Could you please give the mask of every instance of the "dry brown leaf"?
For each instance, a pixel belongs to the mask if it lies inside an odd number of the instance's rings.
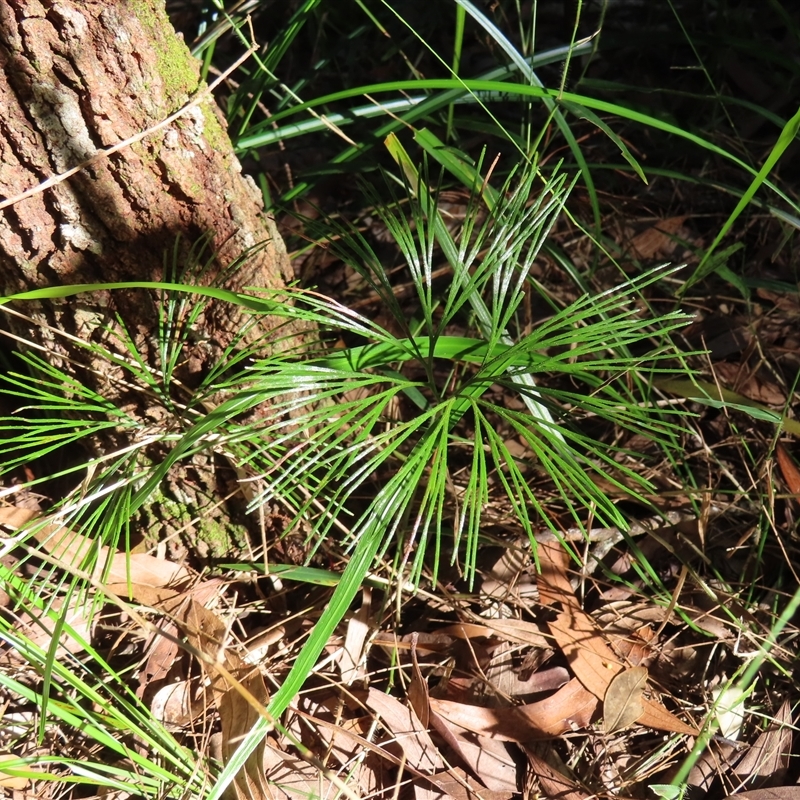
[[[347,631],[343,646],[337,654],[343,685],[350,686],[357,680],[363,680],[365,676],[365,665],[367,642],[372,625],[371,590],[368,586],[362,588],[362,604],[358,611],[349,618],[347,625]]]
[[[153,586],[166,586],[179,584],[187,580],[191,573],[183,566],[145,554],[129,554],[112,552],[108,546],[98,547],[94,540],[63,526],[52,524],[43,524],[32,531],[32,536],[52,558],[57,559],[67,570],[72,566],[80,566],[91,553],[97,554],[91,574],[92,580],[110,583],[130,582]],[[0,507],[0,525],[16,530],[31,522],[39,516],[36,512],[18,507]]]
[[[800,471],[782,444],[779,441],[776,445],[776,457],[783,477],[791,493],[797,495],[800,500]]]
[[[0,788],[19,791],[23,790],[29,785],[30,781],[27,777],[10,775],[3,771],[3,762],[14,761],[19,757],[9,753],[0,753]],[[30,769],[30,766],[19,769]]]
[[[714,372],[719,379],[733,390],[753,401],[775,406],[783,406],[786,401],[786,396],[784,391],[779,385],[767,380],[744,364],[719,361],[714,364]]]
[[[546,797],[561,800],[586,800],[591,796],[579,788],[577,784],[549,763],[542,745],[524,746],[532,772],[535,774]]]
[[[441,758],[427,731],[423,727],[413,709],[404,705],[397,699],[370,687],[366,700],[366,706],[379,715],[383,725],[395,738],[403,752],[410,767],[423,774],[432,773],[445,768]]]
[[[553,738],[589,724],[599,704],[598,700],[574,678],[548,698],[531,704],[493,709],[430,698],[431,710],[444,721],[459,728],[484,736],[497,738],[506,741],[520,742]]]
[[[498,793],[506,797],[510,797],[517,792],[517,766],[512,756],[500,738],[465,736],[462,731],[446,729],[445,741],[486,788],[494,793]],[[429,717],[440,733],[444,722],[429,710]],[[428,795],[435,794],[434,790],[415,785],[415,793]],[[413,763],[410,754],[406,753],[409,766],[415,767],[417,771],[425,773],[429,769],[421,769]],[[402,747],[403,741],[399,733],[393,730]],[[439,775],[435,782],[439,785]]]
[[[463,639],[500,637],[512,642],[529,645],[545,649],[550,647],[550,643],[537,624],[525,620],[505,619],[488,620],[485,625],[473,623],[459,623],[448,626],[437,631],[438,634]]]
[[[369,751],[368,757],[390,762],[393,766],[401,767],[425,786],[430,785],[428,797],[454,798],[454,800],[511,800],[508,791],[495,792],[476,784],[476,779],[457,768],[452,768],[434,775],[419,773],[398,753],[372,743],[363,737],[323,719],[313,718],[296,708],[298,715],[310,721],[318,728],[324,728],[336,732],[344,738],[350,738],[357,747]],[[459,740],[451,731],[447,731],[446,741],[460,757],[467,759],[461,752]],[[352,695],[360,699],[361,704],[366,705],[368,694],[353,690]],[[440,724],[446,724],[433,713],[431,719],[437,718]],[[356,783],[360,788],[364,788],[364,783]],[[379,766],[375,763],[373,770],[379,770]]]
[[[800,785],[788,786],[753,790],[726,797],[724,800],[800,800]]]
[[[506,744],[499,739],[456,734],[460,747],[459,752],[465,763],[486,788],[492,792],[504,794],[509,797],[517,793],[518,779],[518,767]]]
[[[480,738],[478,742],[465,737],[432,709],[427,685],[420,671],[416,651],[416,639],[412,636],[412,678],[408,693],[410,702],[420,720],[424,720],[425,728],[429,725],[435,729],[450,748],[495,797],[510,798],[516,791],[516,765],[507,750],[498,751],[496,745],[503,746],[499,740]],[[430,800],[437,790],[414,786],[416,795],[427,794],[426,800]],[[471,795],[463,784],[457,796]],[[437,788],[441,788],[441,779],[438,775],[435,782]]]
[[[151,633],[145,645],[147,659],[139,674],[139,682],[136,693],[139,698],[143,700],[149,687],[158,686],[163,683],[168,676],[178,658],[180,651],[177,626],[169,620],[162,620],[158,630]]]
[[[595,621],[579,608],[574,593],[571,601],[566,597],[563,582],[566,578],[565,573],[560,580],[552,572],[548,577],[548,586],[558,586],[557,593],[559,600],[565,608],[550,625],[551,633],[567,659],[578,680],[598,699],[603,699],[611,681],[624,667],[612,650],[606,643]],[[697,735],[697,729],[683,722],[656,701],[644,699],[643,712],[638,721],[643,725],[661,730],[692,735]],[[553,569],[558,570],[558,561],[552,560]]]
[[[182,681],[163,685],[155,692],[150,703],[150,709],[154,718],[166,724],[177,726],[186,726],[196,719],[206,710],[208,705],[201,690],[198,694],[198,688],[195,682],[184,680]]]
[[[631,253],[634,257],[643,260],[650,260],[659,255],[668,255],[673,251],[675,244],[674,238],[678,234],[688,215],[681,215],[663,219],[633,238],[630,243]]]
[[[268,703],[269,695],[260,673],[243,662],[239,655],[226,647],[226,625],[219,616],[202,605],[218,593],[222,580],[213,579],[194,586],[190,593],[136,584],[118,584],[107,587],[112,592],[130,596],[140,603],[162,610],[183,631],[191,652],[198,656],[204,672],[210,680],[211,692],[219,713],[222,727],[222,760],[227,761],[235,751],[242,739],[253,726]],[[263,763],[265,746],[263,740],[249,757],[233,782],[233,788],[239,800],[251,800],[270,797],[269,788],[265,781]]]
[[[538,582],[540,601],[543,605],[552,605],[556,602],[560,602],[565,610],[571,607],[578,608],[578,603],[567,575],[569,558],[562,545],[557,542],[544,542],[538,544],[537,551],[540,567],[540,573]]]
[[[639,725],[665,731],[692,736],[697,736],[699,731],[695,726],[685,723],[657,702],[651,699],[643,698],[643,712],[638,721]]]
[[[737,749],[734,744],[723,739],[711,739],[697,761],[691,769],[686,781],[688,786],[693,788],[692,796],[696,793],[698,797],[702,797],[710,790],[713,783],[722,775],[728,773],[731,761],[736,755]]]
[[[612,679],[607,689],[603,703],[603,716],[604,732],[609,733],[628,728],[636,722],[643,713],[642,695],[647,683],[648,673],[646,667],[636,666],[621,672]]]
[[[270,743],[264,749],[264,767],[266,784],[269,788],[265,797],[275,800],[307,800],[312,797],[329,797],[336,796],[336,789],[317,768],[295,755],[279,750]]]
[[[59,641],[55,651],[56,658],[63,659],[68,653],[75,654],[81,653],[85,649],[83,642],[90,642],[94,624],[97,620],[92,618],[97,613],[91,598],[79,598],[72,596],[66,606],[67,597],[56,597],[50,604],[51,609],[63,620],[64,626],[68,626],[70,630],[61,629]],[[16,629],[25,635],[29,641],[44,650],[48,650],[58,623],[57,618],[43,613],[35,619],[26,613],[21,613],[18,618]],[[7,653],[13,661],[20,656],[11,648]]]
[[[757,788],[767,783],[780,783],[784,778],[788,768],[792,745],[792,718],[790,702],[786,700],[772,720],[768,729],[760,734],[753,744],[735,766],[734,772],[739,780]]]
[[[478,784],[475,778],[460,768],[452,768],[447,772],[436,778],[435,785],[442,793],[441,797],[456,800],[511,800],[513,796],[518,796],[516,789],[512,792],[505,791],[499,792],[490,790]]]
[[[269,694],[260,672],[246,665],[236,653],[225,647],[226,626],[219,616],[196,601],[193,595],[185,599],[180,598],[180,605],[172,613],[177,624],[183,628],[189,645],[206,657],[201,663],[210,680],[222,727],[222,746],[223,758],[226,762],[235,752],[243,738],[259,720],[260,710],[268,705]],[[248,800],[270,796],[263,771],[264,740],[250,755],[232,784],[241,800]]]
[[[410,704],[417,716],[423,728],[427,731],[430,725],[430,712],[429,695],[427,682],[422,675],[417,658],[417,635],[413,634],[411,642],[412,670],[412,676],[408,690],[408,699]]]
[[[560,613],[550,625],[552,634],[578,680],[599,699],[603,699],[612,679],[623,670],[624,666],[604,640],[595,621],[581,610],[573,606],[567,611]]]

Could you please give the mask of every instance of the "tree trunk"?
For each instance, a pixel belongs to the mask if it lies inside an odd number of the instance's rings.
[[[247,286],[281,288],[291,276],[286,250],[251,178],[242,175],[221,116],[209,94],[172,123],[107,157],[100,152],[158,124],[182,107],[201,87],[198,65],[167,20],[163,0],[0,0],[0,201],[12,198],[91,159],[91,163],[70,177],[4,208],[0,217],[0,281],[3,294],[57,284],[165,279],[164,260],[188,263],[193,245],[206,236],[213,260],[197,279],[237,289]],[[94,367],[64,339],[50,335],[46,326],[86,339],[108,336],[109,325],[119,318],[144,358],[151,359],[158,314],[156,299],[141,292],[94,292],[65,302],[19,307],[41,324],[37,327],[15,328],[16,334],[48,348],[49,358]],[[211,303],[195,323],[198,345],[184,354],[182,379],[187,385],[224,351],[241,327],[241,320],[226,305]],[[168,483],[182,483],[182,501],[214,507],[213,495],[207,457],[189,476],[182,474]],[[252,249],[256,249],[228,275],[229,267]],[[86,369],[79,378],[91,381],[95,370]],[[195,506],[188,517],[203,516],[203,509]]]

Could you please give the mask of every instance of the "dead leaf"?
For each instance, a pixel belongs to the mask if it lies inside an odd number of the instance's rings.
[[[697,761],[691,769],[686,781],[687,785],[694,790],[689,793],[699,797],[706,796],[714,782],[722,775],[726,774],[729,770],[731,762],[736,756],[737,750],[735,745],[722,739],[711,739]]]
[[[674,249],[676,244],[675,239],[688,215],[681,215],[663,219],[633,238],[630,243],[631,255],[640,260],[650,260],[658,256],[670,255]],[[679,238],[687,238],[685,234]]]
[[[577,784],[550,763],[547,756],[552,754],[552,750],[544,751],[542,744],[534,746],[524,746],[532,772],[535,774],[546,797],[561,800],[586,800],[589,796],[579,788]]]
[[[659,703],[651,699],[643,698],[644,711],[638,720],[638,724],[658,730],[662,730],[696,737],[700,731],[694,726],[683,722]]]
[[[623,670],[624,666],[604,640],[595,621],[573,604],[568,611],[560,613],[550,625],[551,633],[567,659],[574,674],[587,689],[599,699],[603,699],[612,679]]]
[[[20,612],[18,619],[16,629],[35,645],[46,651],[49,649],[54,634],[61,619],[60,637],[55,652],[56,659],[63,659],[68,653],[77,654],[83,652],[85,648],[84,643],[91,642],[92,632],[97,619],[97,610],[91,597],[55,597],[49,605],[55,615],[42,613],[35,618],[26,612]],[[12,660],[21,657],[15,650],[11,649],[6,652]]]
[[[726,797],[724,800],[800,800],[800,786],[794,785],[774,788],[761,789],[740,793]]]
[[[19,791],[23,790],[29,785],[30,781],[27,777],[10,775],[5,772],[3,768],[3,762],[16,761],[19,757],[9,753],[0,753],[0,788]],[[21,766],[16,769],[30,770],[30,766]]]
[[[430,710],[428,686],[422,674],[418,663],[416,646],[417,642],[417,635],[413,634],[411,640],[412,676],[408,690],[408,696],[409,702],[421,723],[424,729],[428,729],[430,725]]]
[[[767,380],[758,372],[753,370],[746,364],[720,361],[714,364],[714,372],[723,384],[727,384],[733,390],[753,401],[773,406],[783,406],[786,401],[786,395],[782,388],[771,381]]]
[[[451,725],[484,736],[497,738],[506,741],[520,742],[554,738],[575,729],[588,726],[599,704],[598,700],[574,678],[551,696],[541,701],[524,705],[492,709],[450,701],[430,698],[430,704],[432,712]]]
[[[93,580],[114,583],[130,582],[153,586],[166,586],[179,584],[190,578],[191,574],[185,567],[147,554],[134,554],[118,553],[105,546],[98,546],[94,540],[64,526],[43,522],[31,528],[31,535],[51,557],[63,563],[65,569],[80,567],[89,559],[94,565],[90,573]],[[35,520],[40,515],[30,510],[14,506],[0,508],[0,524],[16,531]]]
[[[198,692],[198,688],[195,682],[184,680],[161,686],[155,693],[150,704],[150,709],[154,718],[166,724],[181,727],[189,725],[193,720],[198,718],[207,708],[202,691]]]
[[[549,649],[550,643],[540,627],[535,623],[523,620],[507,619],[497,619],[488,621],[485,625],[473,623],[459,623],[445,627],[436,632],[440,635],[445,635],[456,638],[463,639],[500,637],[512,642],[529,645],[544,649]]]
[[[410,767],[423,774],[437,772],[445,767],[435,746],[428,733],[423,727],[413,709],[404,705],[397,699],[370,687],[366,702],[367,707],[379,715],[383,725],[394,737],[403,752]]]
[[[795,495],[800,499],[800,472],[793,460],[781,443],[779,441],[776,445],[776,457],[784,480],[790,492]]]
[[[162,620],[158,630],[152,632],[145,644],[147,659],[139,674],[139,682],[136,693],[140,699],[144,699],[147,690],[163,685],[179,656],[178,631],[177,626],[169,620]]]
[[[563,558],[560,567],[556,559],[550,560],[551,570],[548,575],[546,593],[553,589],[564,609],[549,626],[554,638],[567,659],[577,679],[598,699],[604,699],[611,680],[623,670],[624,666],[604,640],[599,628],[593,619],[579,608],[577,599],[573,592],[572,599],[566,596],[565,573],[559,579],[557,569],[563,568]],[[697,735],[697,729],[683,722],[656,701],[643,699],[643,711],[638,723],[652,728],[691,735]]]
[[[493,792],[506,794],[509,798],[517,793],[518,781],[518,767],[506,744],[502,740],[486,737],[474,737],[462,734],[456,734],[459,741],[459,754],[469,768],[487,789]]]
[[[349,618],[347,625],[347,631],[343,647],[338,651],[337,656],[343,684],[350,687],[357,680],[363,680],[365,676],[365,665],[367,642],[372,624],[371,591],[370,587],[363,587],[362,592],[362,604],[358,611]]]
[[[460,731],[446,728],[442,719],[430,711],[429,699],[425,693],[427,715],[431,722],[441,734],[442,730],[446,731],[445,741],[471,771],[483,784],[489,790],[509,797],[517,792],[517,767],[513,757],[500,738],[466,735]],[[416,765],[404,747],[408,760],[408,765],[423,773],[431,771],[430,767],[422,768]],[[391,726],[387,726],[392,730],[402,747],[403,741],[400,733]],[[374,690],[370,690],[369,698],[372,699]],[[397,701],[393,701],[402,708],[406,708]],[[388,696],[378,693],[383,698]],[[406,709],[406,713],[411,712],[411,709]],[[419,791],[426,791],[423,786]],[[440,762],[439,769],[444,766]]]
[[[433,787],[433,790],[426,790],[420,785],[420,792],[424,795],[426,791],[434,791],[429,796],[448,798],[455,800],[510,800],[511,794],[507,791],[496,792],[484,788],[476,783],[476,779],[459,768],[451,768],[447,771],[434,774],[423,774],[414,769],[400,754],[375,744],[347,729],[319,717],[312,717],[299,709],[294,709],[297,715],[312,722],[318,728],[323,728],[333,731],[342,737],[351,739],[358,748],[368,751],[368,759],[372,757],[387,761],[397,767],[401,767],[418,780]],[[448,730],[445,738],[448,745],[453,746],[456,753],[467,760],[461,752],[459,739]],[[366,705],[369,693],[353,690],[352,696],[359,699],[362,704]],[[442,725],[446,724],[434,714],[430,716],[436,718]],[[364,789],[366,784],[357,782],[359,788]],[[415,794],[418,787],[414,784]],[[364,796],[371,794],[367,791]]]
[[[578,603],[567,575],[569,558],[563,546],[557,542],[543,542],[538,544],[537,553],[540,564],[539,587],[540,602],[544,605],[552,605],[556,602],[560,602],[565,610],[569,607],[579,608]]]
[[[647,683],[648,672],[645,667],[638,666],[623,671],[614,677],[609,684],[603,703],[604,731],[610,733],[628,728],[636,722],[643,713],[642,695]]]
[[[792,718],[790,702],[786,699],[766,730],[762,732],[741,759],[736,764],[734,772],[739,780],[752,786],[759,787],[769,782],[777,783],[784,779],[788,769],[792,745]]]
[[[227,628],[222,618],[202,605],[216,595],[223,584],[220,579],[213,579],[194,586],[191,593],[135,584],[113,584],[107,587],[110,592],[132,597],[138,602],[164,611],[183,633],[191,652],[197,657],[210,682],[211,695],[219,713],[222,729],[222,761],[227,761],[237,749],[242,739],[253,726],[268,703],[269,694],[261,674],[245,663],[237,653],[226,647]],[[265,781],[263,765],[265,744],[263,740],[253,751],[231,785],[240,800],[269,797],[269,789]]]

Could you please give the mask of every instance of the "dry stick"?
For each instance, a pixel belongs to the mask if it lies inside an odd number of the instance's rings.
[[[117,152],[141,140],[147,136],[167,126],[197,105],[215,90],[222,82],[257,50],[257,46],[252,46],[211,84],[202,90],[192,99],[177,111],[157,124],[107,149],[99,151],[89,159],[63,173],[51,177],[31,188],[14,197],[3,200],[0,204],[0,210],[13,205],[59,184],[92,164]]]

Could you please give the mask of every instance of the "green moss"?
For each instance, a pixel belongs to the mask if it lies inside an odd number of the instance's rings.
[[[184,504],[172,499],[159,491],[139,512],[137,522],[147,533],[148,545],[153,546],[158,542],[178,536],[184,544],[202,558],[218,559],[227,556],[235,556],[245,550],[248,534],[244,526],[236,524],[229,520],[224,511],[216,517],[211,513],[189,508]]]
[[[157,7],[152,3],[141,0],[129,0],[129,7],[131,11],[150,34],[157,60],[157,70],[163,82],[165,98],[168,107],[166,111],[170,113],[177,109],[199,85],[199,69],[197,60],[192,57],[188,49],[175,33],[166,15],[163,2],[157,3]]]
[[[214,519],[204,521],[202,529],[198,531],[198,538],[207,546],[209,551],[208,555],[213,558],[221,558],[225,556],[231,556],[242,552],[246,541],[246,530],[232,523],[225,525]]]
[[[222,127],[216,114],[211,106],[212,101],[210,100],[201,106],[205,117],[205,121],[204,136],[210,147],[220,153],[229,153],[231,148],[231,144],[226,130]]]
[[[161,110],[166,114],[174,113],[200,85],[199,61],[194,58],[182,40],[175,34],[164,9],[163,2],[159,3],[157,8],[145,0],[129,0],[130,9],[150,33],[157,60],[157,70],[164,85],[164,97],[167,107]],[[210,98],[200,104],[204,117],[203,135],[211,148],[222,153],[230,153],[231,145],[226,129],[221,123],[213,107],[214,100]]]

